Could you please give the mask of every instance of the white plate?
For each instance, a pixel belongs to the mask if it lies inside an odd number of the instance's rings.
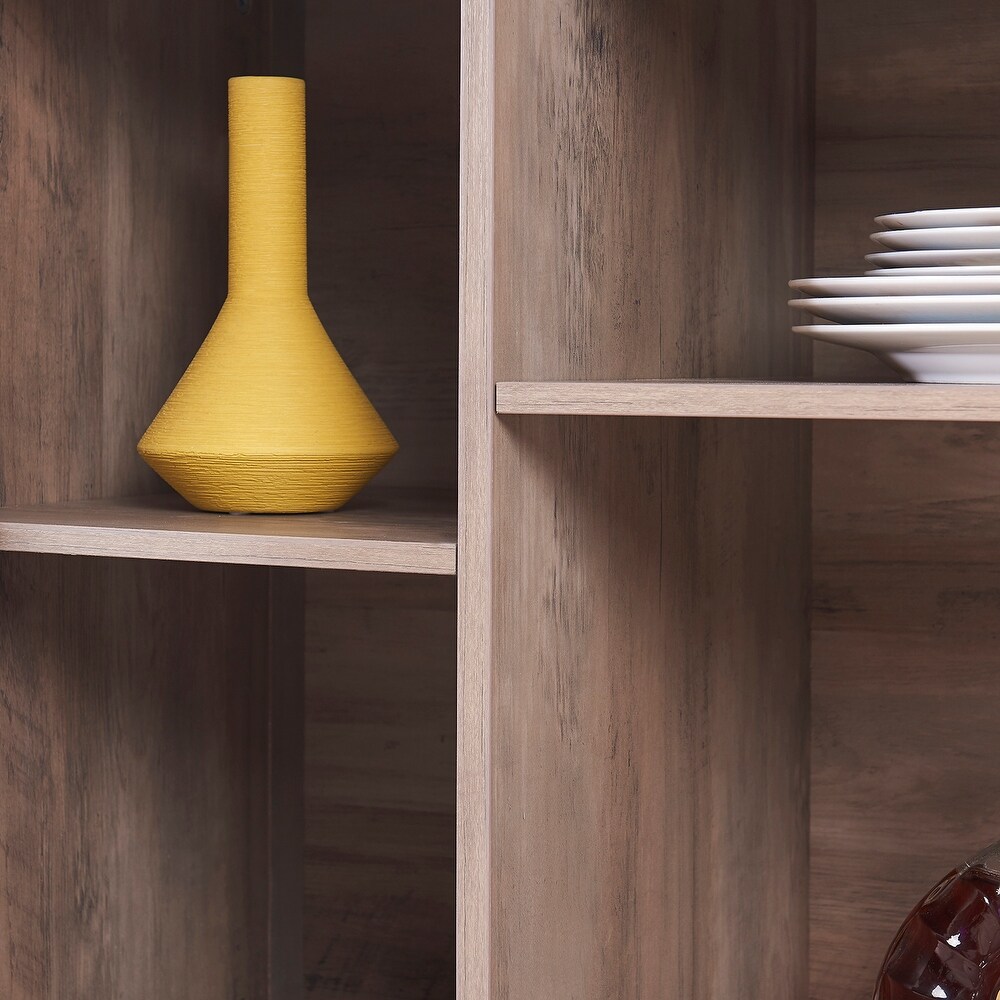
[[[912,295],[953,295],[1000,294],[1000,266],[995,275],[949,276],[937,275],[899,276],[897,271],[878,272],[876,277],[836,277],[799,279],[789,282],[790,287],[805,294],[817,296]]]
[[[869,254],[865,258],[871,265],[882,268],[893,267],[953,266],[958,265],[967,266],[1000,265],[1000,249],[966,249],[964,250],[929,250],[884,252]]]
[[[875,355],[908,377],[920,382],[987,384],[1000,384],[1000,324],[962,324],[848,325],[829,324],[793,327],[794,332],[822,341],[864,350]]]
[[[871,234],[871,239],[876,243],[894,250],[947,250],[970,249],[1000,249],[1000,226],[974,226],[966,227],[927,229],[893,230]]]
[[[948,267],[909,267],[887,268],[865,271],[865,277],[878,277],[882,280],[889,278],[917,277],[956,276],[979,276],[1000,275],[1000,265],[992,266],[964,266],[959,265]]]
[[[1000,295],[920,295],[916,296],[868,296],[829,298],[810,298],[789,301],[792,308],[810,313],[818,317],[842,323],[912,324],[917,323],[1000,323]]]
[[[989,207],[985,208],[974,208],[922,211],[884,215],[875,219],[876,224],[887,230],[906,229],[947,228],[973,226],[1000,226],[1000,207]]]

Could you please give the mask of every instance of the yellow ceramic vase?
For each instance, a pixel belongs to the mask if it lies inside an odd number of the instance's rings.
[[[271,77],[232,78],[229,85],[230,163],[229,295],[205,342],[137,447],[146,462],[195,507],[212,511],[276,513],[311,512],[336,509],[358,493],[398,450],[398,445],[331,343],[308,298],[306,256],[305,95],[302,80]]]

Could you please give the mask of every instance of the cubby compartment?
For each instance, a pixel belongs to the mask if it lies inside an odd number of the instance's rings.
[[[5,93],[0,106],[0,180],[9,208],[0,279],[10,310],[0,340],[3,631],[0,643],[0,996],[14,1000],[47,997],[249,998],[455,996],[455,831],[459,48],[458,2],[413,4],[230,2],[154,8],[102,0],[80,5],[24,0],[0,10]],[[335,514],[286,517],[203,515],[168,493],[137,457],[134,446],[208,331],[226,292],[226,80],[241,73],[305,76],[307,88],[310,293],[331,337],[402,445],[398,460],[350,508]]]
[[[472,588],[468,568],[494,563],[491,844],[497,908],[481,917],[493,931],[494,974],[513,995],[544,981],[548,995],[870,997],[880,960],[909,909],[944,872],[997,837],[992,782],[981,771],[995,745],[986,720],[994,691],[996,450],[1000,390],[992,386],[907,384],[864,353],[819,346],[812,361],[790,330],[786,282],[797,275],[859,273],[875,216],[896,210],[994,204],[995,129],[984,123],[995,100],[996,13],[981,5],[826,3],[559,6],[558,15],[512,1],[496,23],[494,171],[489,191],[494,304],[485,327],[500,422],[492,448],[490,538],[477,564],[462,533],[459,589]],[[558,914],[547,934],[525,915]]]
[[[998,423],[819,423],[813,429],[813,537],[811,971],[810,998],[868,1000],[882,955],[907,911],[940,876],[998,837],[997,790],[987,763],[997,748],[987,717],[1000,690],[992,639],[998,627],[996,517],[1000,504]],[[1000,107],[1000,93],[990,67],[1000,55],[1000,10],[985,4],[825,2],[818,4],[815,274],[851,273],[868,250],[869,220],[883,210],[995,204],[1000,133],[987,122]],[[859,382],[884,381],[883,366],[861,353],[823,347],[813,355],[817,379]],[[994,387],[954,386],[956,394],[986,393]]]

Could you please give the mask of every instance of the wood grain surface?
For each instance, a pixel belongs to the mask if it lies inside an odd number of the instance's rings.
[[[807,749],[808,709],[803,510],[806,502],[804,435],[791,424],[692,421],[636,422],[605,418],[505,419],[497,448],[507,465],[504,508],[495,512],[497,536],[516,549],[497,581],[498,631],[493,699],[492,867],[494,882],[494,977],[511,995],[648,997],[737,995],[740,981],[750,995],[800,997],[806,990]]]
[[[393,576],[309,572],[307,646],[306,897],[306,996],[322,998],[413,998],[446,1000],[455,996],[455,580]]]
[[[593,415],[843,420],[990,421],[1000,419],[1000,386],[897,383],[748,382],[724,380],[666,380],[662,381],[575,382],[500,382],[496,390],[496,407],[499,414]]]
[[[794,2],[636,4],[615,0],[537,4],[512,0],[493,5],[466,2],[462,425],[460,507],[460,607],[487,606],[484,617],[460,616],[460,976],[468,997],[622,998],[745,996],[802,997],[807,989],[807,434],[799,422],[487,418],[496,381],[802,377],[805,355],[788,330],[784,283],[809,265],[809,88],[811,29],[807,5]]]
[[[455,995],[455,583],[430,577],[356,576],[307,572],[306,994],[319,1000],[442,1000]],[[369,3],[356,0],[308,0],[306,7],[310,260],[312,299],[332,338],[402,446],[377,482],[394,488],[454,490],[456,482],[457,382],[459,1]]]
[[[998,745],[990,708],[1000,696],[996,646],[1000,625],[997,525],[1000,521],[1000,433],[994,424],[862,425],[817,423],[814,433],[815,563],[814,572],[811,999],[868,1000],[882,955],[910,907],[946,870],[1000,835],[1000,787],[992,766]],[[859,273],[875,214],[913,209],[996,204],[996,164],[1000,156],[1000,88],[994,68],[1000,58],[1000,9],[973,2],[820,0],[819,13],[816,273]],[[884,380],[890,372],[861,353],[822,346],[815,351],[817,377]]]
[[[495,182],[495,5],[493,0],[461,0],[461,136],[459,439],[459,525],[457,719],[457,996],[467,1000],[493,1000],[501,986],[493,956],[495,888],[492,860],[492,809],[494,624],[494,558],[493,517],[495,402],[494,348]]]
[[[395,490],[367,493],[337,513],[300,516],[230,516],[197,512],[178,497],[161,495],[8,508],[0,510],[0,551],[37,552],[126,558],[192,561],[384,572],[455,574],[456,530],[455,496],[449,491]]]
[[[255,801],[268,782],[256,748],[258,725],[264,721],[247,695],[251,678],[266,672],[266,571],[83,559],[67,565],[56,556],[7,555],[0,562],[5,627],[0,634],[2,801],[0,816],[3,894],[0,898],[0,991],[6,997],[29,1000],[53,997],[148,996],[171,998],[265,997],[268,974],[266,870],[254,846],[251,820],[260,814]]]
[[[270,985],[300,979],[301,957],[274,940],[276,898],[267,870],[277,839],[259,837],[260,821],[274,828],[264,725],[274,717],[266,692],[295,672],[268,637],[269,589],[267,570],[4,553],[0,562],[0,995],[11,1000],[112,997],[200,1000],[270,997]],[[7,207],[0,250],[0,292],[7,312],[0,333],[0,493],[4,507],[112,496],[155,490],[157,483],[135,454],[135,442],[194,353],[224,296],[226,211],[225,83],[227,75],[267,68],[268,3],[243,16],[235,4],[153,7],[124,2],[15,0],[0,7],[0,184]]]
[[[253,722],[254,765],[262,776],[263,794],[256,793],[251,821],[251,841],[254,860],[253,871],[260,873],[252,882],[257,917],[266,923],[265,952],[267,967],[263,995],[269,1000],[296,996],[302,993],[304,978],[304,868],[305,696],[304,657],[305,635],[305,574],[301,569],[273,568],[267,569],[266,669],[254,675],[250,694],[255,711]]]
[[[401,450],[378,480],[383,485],[448,488],[456,485],[457,397],[458,112],[459,0],[385,0],[375,6],[366,0],[306,0],[310,288],[315,307],[343,357],[398,440]]]

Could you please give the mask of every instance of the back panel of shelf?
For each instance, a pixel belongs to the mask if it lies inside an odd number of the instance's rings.
[[[455,580],[306,573],[306,812],[305,959],[308,996],[323,1000],[360,997],[369,1000],[446,1000],[455,995]],[[306,0],[306,73],[309,105],[310,283],[314,302],[339,350],[400,442],[400,452],[379,477],[379,485],[454,490],[457,464],[457,373],[459,0],[431,0],[427,3]]]
[[[268,747],[270,674],[279,654],[270,629],[273,578],[268,570],[4,554],[0,559],[3,623],[0,632],[0,868],[0,996],[156,996],[157,1000],[264,994],[267,984],[302,978],[295,952],[281,965],[270,937]],[[0,292],[8,308],[0,336],[0,491],[5,506],[125,495],[159,488],[135,453],[135,443],[206,334],[225,293],[226,77],[271,68],[271,5],[261,1],[246,15],[235,4],[146,6],[124,3],[17,0],[0,9],[0,74],[4,78],[0,178],[8,209],[0,258]],[[283,676],[295,678],[295,657],[279,663]]]
[[[1000,782],[993,767],[998,745],[992,710],[1000,696],[995,640],[1000,628],[998,556],[1000,429],[996,424],[827,424],[814,427],[814,536],[811,975],[812,1000],[868,1000],[881,957],[912,904],[949,868],[1000,836]],[[1000,103],[995,68],[1000,57],[1000,12],[995,5],[966,2],[820,0],[818,20],[816,270],[823,274],[860,273],[874,216],[894,211],[996,204]],[[865,354],[821,345],[815,351],[815,375],[823,380],[882,380],[885,369]]]

